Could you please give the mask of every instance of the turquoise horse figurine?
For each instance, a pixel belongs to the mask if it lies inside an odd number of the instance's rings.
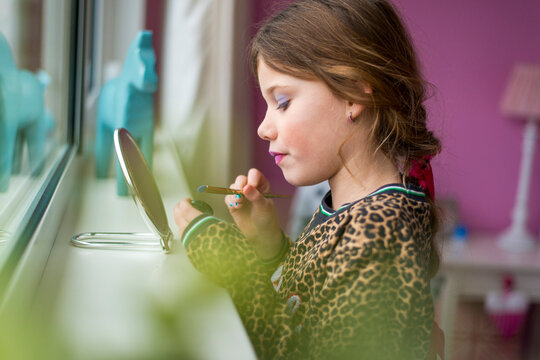
[[[5,192],[9,189],[10,175],[19,172],[21,167],[21,160],[24,144],[26,143],[31,174],[36,175],[40,173],[44,163],[46,139],[51,126],[50,122],[54,121],[51,114],[45,109],[44,92],[49,78],[44,72],[37,76],[29,71],[17,69],[10,47],[5,37],[0,32],[0,192]]]
[[[121,73],[118,77],[112,79],[104,85],[99,96],[95,145],[96,169],[96,175],[99,179],[108,177],[113,147],[113,133],[116,128],[125,128],[133,135],[140,147],[150,167],[152,166],[154,119],[154,93],[157,89],[158,80],[155,68],[155,55],[152,45],[152,33],[148,31],[140,31],[130,46],[123,65]],[[117,194],[123,196],[128,195],[128,190],[117,160],[116,165]]]

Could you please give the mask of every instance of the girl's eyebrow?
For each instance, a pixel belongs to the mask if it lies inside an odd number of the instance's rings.
[[[270,87],[265,91],[268,95],[272,95],[276,89],[285,89],[289,87],[290,86],[276,84]]]

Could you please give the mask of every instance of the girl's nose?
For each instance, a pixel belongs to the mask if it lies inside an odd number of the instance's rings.
[[[275,127],[270,119],[268,113],[265,116],[265,117],[259,126],[257,132],[259,137],[264,140],[269,141],[273,140],[277,137],[277,132]]]

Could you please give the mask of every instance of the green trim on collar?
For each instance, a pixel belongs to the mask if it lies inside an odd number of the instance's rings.
[[[397,190],[405,193],[409,195],[410,194],[418,196],[425,197],[425,194],[422,192],[409,189],[405,188],[406,187],[392,186],[388,186],[383,188],[382,188],[367,196],[367,197],[371,196],[376,195],[387,190]]]
[[[345,205],[344,205],[338,209],[333,212],[329,212],[324,209],[321,203],[320,208],[320,209],[323,214],[327,216],[330,216],[341,210],[350,206],[352,204],[350,203]]]
[[[379,189],[370,194],[364,197],[366,198],[382,193],[389,190],[396,190],[404,193],[408,195],[413,195],[421,197],[426,197],[425,193],[418,191],[406,188],[402,186],[393,185],[389,185]],[[348,207],[353,203],[349,203],[342,206],[338,209],[332,212],[326,211],[321,203],[320,210],[324,215],[328,216],[332,216],[337,212]]]

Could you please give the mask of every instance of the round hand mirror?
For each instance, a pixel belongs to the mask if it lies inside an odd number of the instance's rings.
[[[157,237],[162,249],[168,252],[172,249],[173,235],[170,229],[159,190],[151,171],[140,149],[132,135],[125,128],[119,128],[114,131],[114,146],[120,166],[130,192],[152,234],[130,233],[88,233],[76,235],[71,239],[74,245],[82,247],[96,247],[110,249],[155,249],[158,244]]]

